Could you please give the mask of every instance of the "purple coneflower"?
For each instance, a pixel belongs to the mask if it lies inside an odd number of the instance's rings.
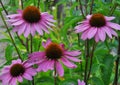
[[[75,32],[77,33],[82,32],[81,38],[84,40],[93,38],[94,37],[96,42],[100,41],[104,41],[106,39],[106,35],[107,33],[108,37],[112,38],[112,34],[113,36],[117,36],[117,33],[113,30],[120,30],[120,25],[116,24],[117,23],[109,22],[115,18],[116,17],[108,17],[98,13],[99,14],[87,15],[86,20],[82,21],[81,24],[75,27]]]
[[[17,85],[17,81],[22,82],[23,82],[23,78],[27,79],[28,80],[32,80],[32,76],[35,76],[36,74],[36,70],[33,68],[32,67],[30,64],[25,61],[26,62],[23,62],[19,59],[15,60],[13,60],[11,65],[9,66],[5,66],[2,71],[2,74],[0,76],[0,80],[2,80],[2,85]]]
[[[58,44],[50,41],[52,40],[48,39],[46,43],[44,42],[43,41],[43,45],[45,49],[45,51],[43,52],[35,52],[29,55],[29,59],[28,62],[35,63],[39,64],[38,65],[37,71],[40,72],[38,71],[43,71],[45,72],[50,69],[51,70],[55,69],[54,68],[54,66],[56,70],[59,75],[59,76],[63,76],[64,74],[64,70],[61,64],[62,63],[66,66],[70,68],[74,68],[78,67],[72,62],[78,62],[82,61],[80,60],[74,56],[77,56],[81,54],[81,52],[79,51],[69,51],[65,49],[63,44]]]
[[[18,35],[21,35],[23,33],[25,37],[29,37],[28,36],[30,33],[33,37],[34,36],[36,31],[41,35],[43,35],[43,31],[46,31],[44,32],[49,33],[48,29],[52,30],[51,26],[54,26],[53,22],[55,22],[55,20],[53,20],[53,16],[49,14],[46,12],[41,13],[38,8],[37,8],[34,6],[29,6],[27,7],[23,10],[18,10],[18,14],[14,14],[6,16],[10,18],[11,19],[6,21],[8,21],[14,26],[13,31],[18,33]]]

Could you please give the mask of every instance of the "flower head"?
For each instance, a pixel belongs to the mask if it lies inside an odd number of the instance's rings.
[[[89,15],[87,15],[86,20],[82,21],[81,24],[75,27],[75,32],[77,33],[82,32],[81,38],[84,40],[88,39],[95,38],[96,43],[97,42],[100,41],[104,41],[106,39],[106,35],[108,35],[108,37],[112,38],[112,34],[113,36],[117,36],[117,34],[114,30],[114,29],[116,30],[120,30],[120,25],[116,24],[117,23],[109,22],[115,18],[116,17],[108,17],[98,13],[97,14]]]
[[[80,81],[78,78],[78,85],[85,85],[85,82],[84,81]]]
[[[28,80],[32,80],[32,76],[35,76],[36,75],[36,71],[33,67],[32,69],[32,63],[31,65],[25,61],[26,62],[23,62],[19,59],[15,60],[13,60],[11,65],[9,66],[5,66],[2,71],[2,74],[0,76],[0,80],[2,80],[2,85],[16,85],[17,81],[22,82],[24,77],[26,79]]]
[[[70,68],[73,68],[78,67],[72,62],[78,62],[82,61],[77,58],[74,57],[77,56],[81,54],[81,52],[79,51],[69,51],[65,49],[63,44],[59,44],[52,42],[49,38],[46,43],[44,41],[42,45],[44,46],[45,50],[44,52],[35,52],[29,55],[29,60],[27,60],[31,63],[35,63],[39,65],[38,66],[37,71],[45,71],[45,72],[50,69],[51,70],[53,70],[55,66],[57,73],[61,76],[65,75],[64,74],[64,70],[61,64],[61,62],[66,66]]]
[[[29,37],[28,36],[30,33],[33,37],[34,36],[36,31],[41,35],[43,35],[43,31],[46,31],[44,32],[49,33],[48,29],[52,30],[51,26],[54,26],[53,22],[55,22],[55,20],[53,20],[53,16],[49,14],[46,12],[41,13],[38,8],[37,8],[34,6],[29,6],[27,7],[23,10],[18,10],[18,14],[14,14],[6,16],[10,18],[11,19],[6,21],[8,21],[13,25],[14,25],[13,31],[18,33],[18,35],[21,35],[23,33],[25,37]]]

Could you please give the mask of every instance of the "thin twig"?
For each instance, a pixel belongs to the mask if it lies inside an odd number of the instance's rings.
[[[3,16],[1,11],[0,13],[1,17],[4,24],[10,37],[13,45],[14,45],[15,48],[19,58],[22,60],[21,56],[20,55],[19,51],[17,47],[11,34],[8,27],[6,22],[5,21],[4,17]]]
[[[23,9],[24,8],[23,1],[24,0],[21,0],[21,8]]]
[[[82,5],[81,0],[79,0],[80,8],[83,18],[85,18],[85,14],[84,16]]]
[[[90,10],[90,14],[92,14],[93,6],[94,0],[92,0]]]
[[[38,9],[40,5],[40,0],[38,0],[38,7],[37,5]]]
[[[2,2],[2,0],[0,0],[0,3],[3,9],[6,14],[7,16],[8,14],[8,13],[4,6]]]

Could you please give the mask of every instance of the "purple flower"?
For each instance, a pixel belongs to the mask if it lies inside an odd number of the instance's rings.
[[[54,30],[50,27],[55,25],[52,23],[56,21],[54,19],[53,21],[53,16],[49,14],[46,12],[41,13],[38,8],[37,8],[34,6],[29,6],[27,7],[23,10],[18,10],[18,14],[14,14],[6,16],[10,18],[11,19],[6,21],[9,21],[14,27],[13,31],[18,33],[18,35],[21,35],[23,33],[25,37],[29,37],[28,36],[30,33],[33,37],[34,36],[36,31],[41,35],[43,35],[44,30],[46,33],[49,33],[48,29],[52,30]]]
[[[15,60],[13,60],[11,65],[9,66],[5,66],[2,70],[2,74],[0,76],[0,80],[2,80],[2,85],[17,85],[17,81],[22,82],[23,82],[23,78],[27,79],[28,80],[32,80],[32,76],[35,76],[36,74],[36,70],[33,68],[32,67],[30,64],[25,61],[26,62],[23,62],[19,59]]]
[[[78,33],[82,32],[81,38],[84,40],[94,38],[96,42],[100,41],[104,41],[106,39],[106,35],[111,38],[112,38],[112,34],[113,36],[117,36],[117,33],[113,30],[120,30],[120,25],[116,24],[117,23],[109,22],[115,18],[116,17],[108,17],[101,14],[94,14],[92,15],[87,15],[86,20],[82,21],[81,24],[75,27],[75,32]]]
[[[72,62],[78,62],[82,61],[80,60],[74,56],[77,56],[81,54],[81,52],[79,51],[69,51],[65,49],[63,44],[59,44],[52,42],[49,38],[46,43],[44,41],[42,45],[44,46],[45,50],[46,51],[40,52],[35,52],[29,55],[29,59],[28,62],[39,64],[38,65],[37,71],[40,72],[38,71],[43,71],[45,72],[50,69],[51,70],[55,69],[53,68],[56,67],[56,70],[59,75],[59,76],[63,76],[64,74],[64,70],[61,64],[62,63],[69,68],[74,68],[78,67]]]

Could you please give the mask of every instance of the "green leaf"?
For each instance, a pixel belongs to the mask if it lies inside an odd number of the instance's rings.
[[[5,57],[7,61],[11,60],[12,59],[13,47],[12,45],[8,45],[5,50]]]
[[[100,78],[96,77],[92,77],[91,79],[93,83],[90,85],[106,85],[104,83]]]
[[[103,67],[103,65],[100,67],[101,71],[101,77],[104,82],[105,85],[109,85],[110,83],[110,78],[112,74],[112,70],[114,61],[114,57],[110,55],[106,55],[105,57],[104,55],[103,61],[101,63],[105,65]]]

